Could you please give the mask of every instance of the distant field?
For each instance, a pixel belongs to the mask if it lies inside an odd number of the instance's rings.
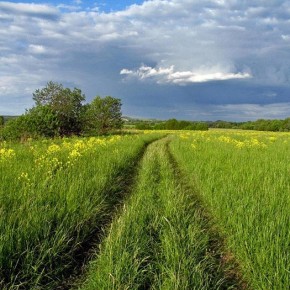
[[[0,289],[7,289],[178,289],[289,289],[290,285],[290,214],[290,133],[249,132],[232,130],[211,130],[202,132],[176,131],[147,131],[143,133],[99,138],[69,138],[37,141],[29,140],[24,144],[0,142],[0,213]]]
[[[2,117],[4,117],[4,122],[7,122],[8,120],[17,118],[19,116],[9,116],[7,115]]]

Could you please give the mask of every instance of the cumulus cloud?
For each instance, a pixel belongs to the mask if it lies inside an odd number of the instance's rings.
[[[130,77],[135,77],[141,80],[148,79],[153,79],[157,81],[157,83],[168,83],[184,85],[188,83],[198,83],[210,81],[214,81],[236,79],[243,79],[251,77],[250,73],[244,72],[232,73],[220,71],[215,71],[217,70],[211,68],[207,70],[193,71],[176,71],[173,65],[168,68],[163,68],[161,67],[157,68],[153,68],[149,66],[143,65],[137,70],[133,71],[134,70],[122,69],[120,72],[121,75],[126,75]]]

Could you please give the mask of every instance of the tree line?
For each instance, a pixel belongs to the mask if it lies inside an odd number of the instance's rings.
[[[282,132],[290,132],[290,118],[280,120],[278,119],[259,119],[255,121],[239,122],[235,122],[219,120],[215,121],[205,121],[201,122],[193,121],[182,121],[174,119],[170,119],[166,121],[150,120],[135,120],[128,123],[133,126],[137,129],[144,130],[207,130],[210,128],[236,129],[248,130]]]
[[[98,135],[105,134],[116,129],[121,129],[123,123],[121,109],[121,100],[110,96],[103,97],[97,96],[89,103],[85,103],[85,96],[80,89],[76,88],[72,89],[66,88],[61,84],[50,81],[44,88],[36,90],[33,94],[33,98],[35,105],[24,114],[16,118],[9,120],[2,129],[2,139],[18,139],[32,137],[50,137],[80,135]],[[0,118],[0,122],[4,125],[4,118]]]
[[[52,137],[78,135],[103,135],[113,130],[122,129],[123,123],[121,108],[121,100],[110,96],[103,97],[97,96],[89,103],[85,103],[85,96],[80,89],[76,88],[72,89],[63,87],[63,85],[56,82],[49,81],[44,88],[36,90],[33,94],[33,98],[35,105],[24,114],[16,118],[11,117],[7,122],[2,115],[0,118],[0,138],[5,140],[14,139],[19,139],[33,137]],[[166,121],[150,120],[134,120],[134,122],[130,122],[130,126],[142,130],[207,130],[211,128],[239,129],[265,131],[290,131],[290,117],[283,120],[272,120],[260,119],[255,121],[241,122],[232,122],[220,120],[212,122],[199,122],[170,119]]]
[[[219,128],[232,129],[253,130],[259,131],[288,132],[290,131],[290,118],[285,118],[287,119],[270,119],[272,120],[266,119],[259,119],[255,121],[239,122],[232,122],[219,120],[214,122],[209,122],[208,124],[210,128]]]
[[[205,122],[186,121],[184,120],[168,119],[170,120],[153,122],[151,121],[140,121],[136,122],[135,127],[136,129],[143,130],[208,130],[208,124]]]

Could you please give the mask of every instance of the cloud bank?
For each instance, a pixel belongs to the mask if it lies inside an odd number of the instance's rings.
[[[129,115],[162,118],[173,117],[174,111],[179,118],[200,119],[214,119],[224,117],[217,110],[222,107],[233,111],[233,114],[223,113],[225,118],[243,119],[245,115],[254,120],[255,114],[246,114],[250,105],[257,106],[265,111],[264,117],[285,117],[290,114],[290,5],[289,1],[231,0],[150,0],[138,5],[134,4],[116,11],[103,10],[101,5],[90,4],[85,1],[73,1],[61,3],[47,2],[47,4],[0,2],[0,114],[19,114],[32,105],[32,92],[50,80],[61,82],[66,86],[82,88],[89,100],[96,95],[113,95],[122,99],[124,113]],[[187,108],[192,108],[192,115],[188,114]],[[257,116],[261,115],[260,111],[256,111]]]

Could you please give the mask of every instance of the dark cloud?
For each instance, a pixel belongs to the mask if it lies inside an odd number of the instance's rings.
[[[45,85],[47,81],[54,80],[71,87],[80,87],[90,100],[96,95],[111,95],[122,98],[124,113],[128,115],[161,118],[176,117],[190,119],[254,119],[262,116],[272,118],[290,115],[290,5],[288,1],[268,1],[208,0],[204,1],[190,0],[152,0],[117,11],[111,12],[104,12],[100,9],[84,7],[84,3],[75,0],[70,6],[58,3],[47,5],[43,4],[0,2],[0,114],[22,113],[28,107],[32,105],[31,97],[34,90]]]
[[[134,108],[133,112],[138,112],[138,116],[148,116],[165,119],[171,117],[190,119],[207,120],[225,119],[228,120],[238,120],[242,121],[247,119],[270,118],[286,118],[289,114],[289,88],[285,87],[267,86],[263,86],[237,83],[233,81],[228,83],[220,82],[215,82],[196,84],[188,86],[180,87],[173,86],[164,88],[156,85],[149,86],[143,83],[136,87],[134,87],[134,91],[129,91],[130,97],[126,96],[126,90],[119,92],[129,105]],[[125,105],[125,112],[128,114],[131,110]]]

